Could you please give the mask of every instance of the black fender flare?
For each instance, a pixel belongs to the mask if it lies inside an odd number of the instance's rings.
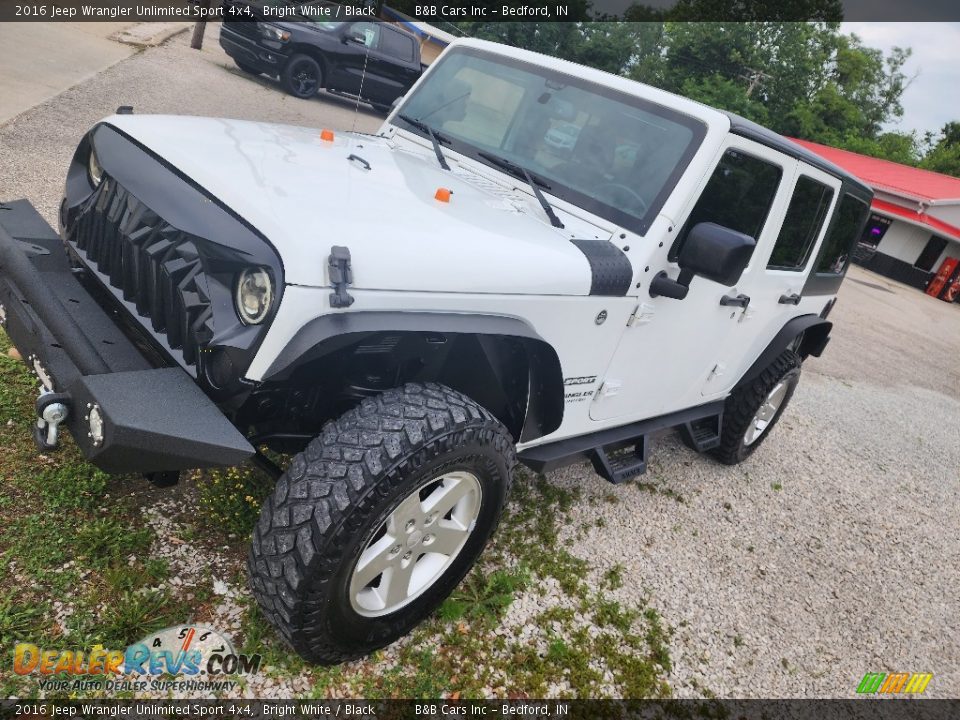
[[[804,334],[798,352],[803,360],[810,355],[818,358],[827,344],[833,324],[818,315],[810,314],[794,318],[785,324],[737,383],[735,389],[752,381],[782,353],[786,350],[799,335]]]
[[[564,409],[564,386],[560,361],[555,349],[528,323],[520,318],[490,314],[414,311],[351,311],[318,316],[301,327],[279,355],[274,358],[262,377],[264,381],[283,380],[299,365],[324,356],[355,343],[365,335],[381,332],[436,333],[454,335],[470,335],[480,338],[503,337],[519,339],[528,355],[529,386],[524,425],[519,440],[524,443],[555,431],[562,421]]]

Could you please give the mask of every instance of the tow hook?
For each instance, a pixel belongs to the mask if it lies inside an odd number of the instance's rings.
[[[34,431],[34,441],[40,451],[50,451],[56,449],[58,442],[59,426],[68,417],[70,398],[66,393],[57,393],[42,389],[40,395],[37,399],[35,404],[37,415],[37,422]]]

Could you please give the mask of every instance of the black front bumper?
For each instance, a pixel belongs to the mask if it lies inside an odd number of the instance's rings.
[[[278,49],[266,46],[254,39],[230,28],[239,23],[223,23],[220,30],[219,43],[226,53],[235,60],[268,74],[278,76],[287,60],[288,55]],[[253,23],[244,23],[252,28],[257,26]]]
[[[154,367],[120,329],[111,312],[102,308],[74,275],[61,240],[26,200],[0,204],[0,322],[26,363],[45,388],[65,395],[69,413],[64,423],[87,459],[108,472],[152,472],[237,464],[254,453],[254,449],[181,367]],[[90,434],[89,413],[95,406],[103,419],[103,437],[99,442]]]

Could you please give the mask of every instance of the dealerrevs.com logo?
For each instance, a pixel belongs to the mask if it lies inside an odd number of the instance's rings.
[[[859,694],[920,694],[924,692],[933,677],[933,673],[904,673],[866,673],[855,691]]]
[[[230,639],[220,631],[200,626],[187,625],[170,627],[148,636],[121,651],[95,646],[87,651],[77,650],[45,649],[29,643],[19,643],[14,650],[14,672],[20,675],[39,675],[41,690],[65,691],[97,689],[115,691],[197,690],[222,691],[234,689],[238,682],[232,677],[252,675],[260,672],[262,659],[259,654],[247,655],[236,652]]]

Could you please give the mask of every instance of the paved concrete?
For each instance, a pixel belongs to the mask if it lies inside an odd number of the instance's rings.
[[[75,85],[133,54],[137,48],[111,41],[108,37],[130,24],[81,22],[71,23],[0,23],[0,124]]]
[[[34,23],[0,23],[0,125],[25,111],[94,76],[118,62],[136,53],[140,48],[154,46],[191,27],[193,23],[40,22]]]

